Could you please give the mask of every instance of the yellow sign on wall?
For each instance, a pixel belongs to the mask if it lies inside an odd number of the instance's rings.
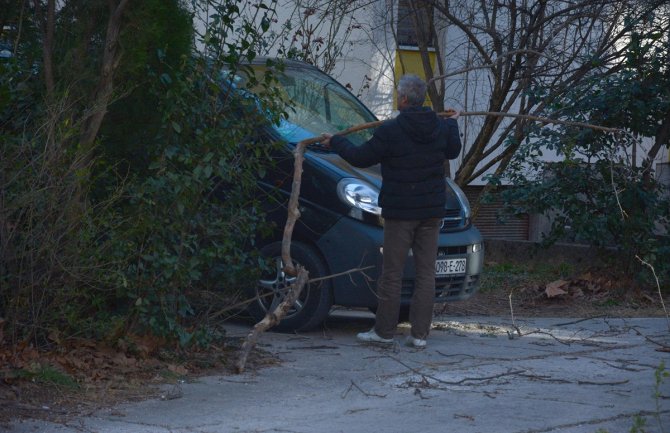
[[[396,50],[395,63],[395,82],[397,83],[401,76],[407,74],[414,74],[425,80],[426,79],[426,75],[422,60],[420,51],[415,48],[400,48]],[[430,50],[428,53],[432,69],[435,71],[436,65],[436,54],[434,50]],[[432,106],[431,102],[428,95],[423,106]],[[394,90],[394,106],[397,106],[397,92]]]

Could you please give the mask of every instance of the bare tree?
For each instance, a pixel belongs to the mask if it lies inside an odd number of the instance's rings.
[[[120,55],[119,48],[119,40],[121,29],[123,23],[122,18],[130,0],[108,0],[109,14],[109,18],[107,22],[106,32],[99,78],[90,113],[87,117],[84,132],[81,139],[82,146],[89,148],[93,143],[97,136],[106,113],[107,107],[111,102],[114,89],[114,78],[115,72],[118,67]]]
[[[416,45],[422,55],[422,64],[429,81],[429,95],[436,110],[441,111],[447,105],[459,105],[465,109],[493,113],[512,113],[527,116],[557,116],[561,113],[546,113],[548,105],[572,86],[591,75],[615,73],[620,67],[623,49],[632,27],[648,17],[649,13],[663,7],[665,1],[659,0],[642,3],[610,0],[544,1],[519,0],[490,2],[467,0],[446,1],[436,0],[407,0],[416,34]],[[528,117],[507,117],[491,114],[486,116],[468,118],[466,128],[478,131],[471,140],[466,135],[465,152],[455,178],[459,184],[465,185],[487,173],[503,171],[527,134]],[[438,60],[433,68],[428,57],[429,48],[438,53]]]
[[[277,51],[279,55],[290,58],[296,58],[314,65],[326,73],[331,73],[335,67],[338,60],[346,56],[352,32],[360,27],[355,18],[357,11],[369,3],[369,0],[338,0],[334,1],[312,0],[296,0],[285,2],[280,8],[290,11],[281,24],[281,28],[274,32],[274,41],[268,44],[268,51]]]

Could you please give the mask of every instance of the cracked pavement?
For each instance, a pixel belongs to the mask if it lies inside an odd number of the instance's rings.
[[[410,330],[401,324],[393,348],[356,343],[355,333],[373,326],[372,316],[366,313],[342,311],[329,320],[327,329],[298,335],[269,333],[260,336],[259,345],[283,361],[278,365],[238,375],[212,376],[181,385],[175,398],[128,403],[60,424],[30,421],[12,423],[7,433],[64,432],[164,433],[277,432],[305,433],[370,432],[505,432],[516,433],[629,431],[639,417],[645,419],[645,432],[670,431],[670,378],[660,381],[655,377],[663,361],[670,372],[670,353],[658,350],[670,346],[670,334],[667,319],[548,319],[462,318],[436,317],[426,350],[419,350],[399,345]],[[245,336],[249,327],[232,324],[228,330],[231,336]]]

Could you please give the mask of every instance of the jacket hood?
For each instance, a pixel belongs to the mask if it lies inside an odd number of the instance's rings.
[[[440,125],[438,117],[436,113],[428,107],[408,107],[400,112],[396,119],[402,130],[419,143],[430,142],[436,139],[439,132]]]

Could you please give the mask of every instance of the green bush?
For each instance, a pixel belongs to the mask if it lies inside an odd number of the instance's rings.
[[[107,232],[120,265],[111,283],[122,290],[132,308],[135,323],[163,336],[177,335],[181,344],[188,344],[194,336],[193,310],[190,296],[196,296],[199,290],[223,290],[234,291],[252,283],[260,260],[253,254],[255,238],[266,226],[261,208],[263,194],[256,183],[267,169],[273,147],[260,139],[263,126],[270,121],[256,105],[266,103],[261,99],[247,99],[236,96],[222,97],[226,90],[226,82],[213,79],[220,71],[203,59],[188,59],[180,69],[158,76],[154,91],[162,96],[158,109],[163,116],[159,148],[151,150],[156,155],[149,167],[149,174],[127,185],[127,198],[112,220],[117,224]]]
[[[263,199],[256,186],[271,162],[272,145],[260,139],[263,126],[279,119],[283,103],[273,89],[271,69],[258,78],[243,64],[253,59],[273,12],[274,2],[257,4],[259,22],[243,17],[236,1],[211,2],[204,0],[190,3],[189,7],[207,9],[215,17],[206,31],[207,60],[190,52],[192,32],[183,19],[194,13],[180,2],[148,1],[127,10],[121,38],[127,49],[116,72],[133,85],[121,85],[94,148],[86,148],[78,142],[86,121],[87,103],[94,90],[105,20],[92,12],[106,3],[70,0],[57,11],[56,45],[63,58],[54,74],[57,80],[53,94],[46,97],[40,54],[41,36],[33,17],[26,17],[16,56],[0,64],[0,312],[12,341],[29,339],[47,345],[49,331],[57,328],[64,337],[75,335],[114,339],[126,332],[148,332],[173,339],[182,345],[207,343],[210,335],[193,306],[204,290],[234,291],[253,281],[260,261],[254,253],[254,240],[267,226],[259,207]],[[252,98],[230,92],[224,69],[245,76],[258,95]],[[161,46],[162,36],[171,32],[170,46]],[[76,57],[83,47],[90,51],[91,57]]]

